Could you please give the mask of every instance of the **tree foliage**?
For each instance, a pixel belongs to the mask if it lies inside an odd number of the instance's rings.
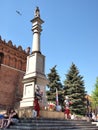
[[[93,91],[92,92],[92,108],[94,106],[95,108],[97,104],[98,107],[98,78],[97,76],[95,86],[93,87],[95,87]]]
[[[92,91],[92,96],[96,98],[98,98],[98,76],[96,79],[95,88],[93,92]]]
[[[50,69],[50,73],[48,74],[47,75],[47,76],[49,83],[47,86],[49,89],[47,92],[47,97],[48,101],[51,101],[55,103],[56,101],[56,87],[58,91],[59,103],[62,104],[63,103],[62,96],[62,89],[63,87],[61,83],[59,73],[58,75],[56,68],[56,64],[54,67]]]
[[[64,82],[64,95],[67,96],[68,96],[72,103],[70,106],[71,111],[77,114],[79,114],[84,115],[85,113],[86,108],[85,99],[86,92],[85,90],[83,77],[79,74],[79,71],[73,62],[68,72],[65,76],[66,76],[66,78]]]

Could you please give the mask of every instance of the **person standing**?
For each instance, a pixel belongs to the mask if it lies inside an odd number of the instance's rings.
[[[40,107],[39,102],[37,97],[35,97],[34,100],[34,110],[35,110],[37,114],[35,115],[38,117],[40,117]]]
[[[64,116],[65,114],[65,119],[70,119],[70,111],[69,107],[65,107]]]
[[[69,108],[71,103],[68,96],[65,96],[65,98],[64,102],[65,108],[64,113],[65,119],[70,119],[70,108]]]

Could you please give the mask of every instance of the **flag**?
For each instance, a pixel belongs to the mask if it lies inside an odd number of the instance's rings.
[[[58,100],[58,91],[56,87],[56,103],[57,107],[59,103]]]

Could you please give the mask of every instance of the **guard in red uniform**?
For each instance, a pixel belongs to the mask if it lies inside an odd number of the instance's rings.
[[[65,119],[69,119],[70,117],[70,111],[69,107],[65,107],[64,116],[65,114]]]
[[[34,109],[37,113],[37,117],[41,116],[39,115],[40,111],[40,106],[37,98],[35,96],[34,103]]]

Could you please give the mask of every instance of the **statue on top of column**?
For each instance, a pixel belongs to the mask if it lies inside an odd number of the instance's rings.
[[[39,7],[36,7],[35,13],[35,17],[40,17],[40,12]]]

